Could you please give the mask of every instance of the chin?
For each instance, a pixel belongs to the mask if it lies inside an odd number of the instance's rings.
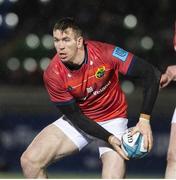
[[[67,62],[69,61],[66,59],[62,59],[60,58],[62,62],[66,63]]]
[[[65,63],[69,62],[68,58],[61,58],[60,56],[60,60],[64,63]]]

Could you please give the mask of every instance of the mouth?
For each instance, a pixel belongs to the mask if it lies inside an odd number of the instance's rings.
[[[59,57],[60,57],[62,61],[63,58],[63,60],[67,58],[67,54],[65,53],[59,53]]]

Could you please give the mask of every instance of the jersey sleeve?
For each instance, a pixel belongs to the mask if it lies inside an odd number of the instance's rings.
[[[114,69],[124,75],[128,73],[127,72],[129,68],[132,63],[132,60],[134,55],[131,53],[117,46],[109,45],[107,45],[105,52],[108,57],[112,62],[114,67],[116,68]]]
[[[56,106],[63,105],[70,102],[74,100],[74,99],[71,94],[67,91],[66,87],[64,87],[64,83],[62,81],[51,75],[48,75],[45,71],[43,77],[45,86],[50,97],[50,99],[52,102],[56,104]]]

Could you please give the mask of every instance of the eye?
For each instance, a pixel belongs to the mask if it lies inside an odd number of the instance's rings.
[[[54,42],[58,42],[59,40],[56,38],[53,39]]]
[[[69,42],[70,40],[70,38],[64,38],[65,43],[66,42]]]

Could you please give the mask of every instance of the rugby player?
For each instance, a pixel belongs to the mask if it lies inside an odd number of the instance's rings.
[[[176,107],[172,118],[171,125],[171,129],[169,145],[167,155],[167,164],[166,168],[165,177],[167,179],[176,179]],[[160,85],[162,89],[163,88],[165,87],[172,81],[176,81],[176,65],[172,65],[167,67],[166,71],[161,77]],[[176,21],[175,24],[175,30],[173,43],[175,52],[176,50]]]
[[[151,113],[158,93],[160,78],[160,73],[155,67],[144,60],[117,46],[101,42],[86,40],[83,37],[82,31],[73,18],[64,18],[55,23],[53,31],[54,44],[57,52],[48,67],[44,73],[44,79],[45,85],[51,100],[62,114],[57,120],[42,130],[35,138],[21,157],[21,164],[25,178],[47,178],[46,168],[49,164],[66,156],[80,150],[95,139],[99,148],[100,157],[102,161],[102,178],[123,178],[125,174],[125,159],[128,159],[120,147],[120,141],[121,137],[127,128],[127,105],[124,94],[120,87],[119,74],[125,75],[134,78],[140,78],[144,85],[144,90],[143,101],[140,112],[139,120],[133,130],[133,133],[140,132],[144,135],[144,142],[145,146],[150,152],[153,142],[153,138],[150,123]]]

